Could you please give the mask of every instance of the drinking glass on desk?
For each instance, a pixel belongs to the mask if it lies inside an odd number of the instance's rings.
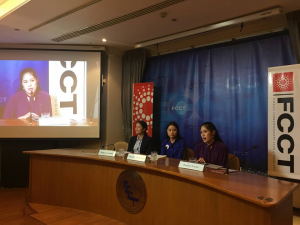
[[[120,157],[124,156],[124,149],[119,149],[118,154]]]
[[[169,166],[169,158],[166,158],[165,161],[165,165],[168,166]]]
[[[196,160],[198,159],[194,158],[189,158],[189,162],[197,163],[196,162]]]
[[[157,152],[156,151],[152,151],[151,154],[151,160],[157,160]]]
[[[49,118],[50,117],[50,113],[46,112],[42,112],[44,113],[41,113],[41,117],[44,118]]]

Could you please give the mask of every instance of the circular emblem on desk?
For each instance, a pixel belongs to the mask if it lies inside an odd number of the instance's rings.
[[[119,176],[117,180],[116,189],[117,196],[121,204],[128,212],[133,213],[137,213],[141,211],[146,203],[147,193],[145,184],[142,178],[136,171],[132,170],[124,170]]]

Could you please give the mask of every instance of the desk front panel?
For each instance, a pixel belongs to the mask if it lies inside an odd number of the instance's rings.
[[[203,183],[196,182],[171,173],[164,173],[159,170],[153,170],[149,168],[158,166],[154,164],[147,167],[145,163],[114,163],[107,160],[94,160],[77,157],[72,157],[31,154],[30,177],[30,202],[75,208],[97,213],[117,220],[129,224],[155,224],[159,225],[164,224],[226,224],[236,225],[245,224],[261,224],[268,225],[274,224],[279,225],[292,224],[292,193],[288,195],[283,199],[279,201],[276,207],[264,207],[246,200],[241,196],[231,194],[214,188]],[[134,170],[139,173],[145,183],[147,191],[147,198],[146,203],[142,211],[136,214],[131,214],[122,207],[117,197],[116,190],[117,179],[122,172],[128,169]],[[206,175],[209,179],[217,179],[218,175],[214,176]],[[255,186],[255,179],[252,184]]]

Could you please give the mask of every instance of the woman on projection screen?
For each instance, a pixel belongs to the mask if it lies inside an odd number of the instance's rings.
[[[40,117],[42,113],[48,114],[50,117],[52,114],[52,109],[50,95],[46,92],[42,90],[39,84],[39,80],[35,70],[31,68],[24,68],[20,73],[20,85],[17,93],[14,94],[9,100],[5,108],[5,113],[4,111],[3,119],[29,119],[32,115],[32,119],[36,121]]]

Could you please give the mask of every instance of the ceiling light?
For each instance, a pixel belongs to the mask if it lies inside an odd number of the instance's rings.
[[[107,40],[103,38],[102,41],[102,42],[106,42]]]
[[[242,23],[256,20],[280,14],[282,11],[280,7],[276,7],[276,8],[271,9],[245,16],[230,20],[211,25],[206,26],[179,33],[174,34],[159,38],[139,43],[135,45],[135,48],[139,48],[148,46],[161,43],[186,37],[214,30],[232,25],[238,24]]]
[[[8,0],[0,0],[0,6],[5,2]]]
[[[31,0],[0,0],[0,19],[1,19],[8,15],[17,9],[30,1]]]

